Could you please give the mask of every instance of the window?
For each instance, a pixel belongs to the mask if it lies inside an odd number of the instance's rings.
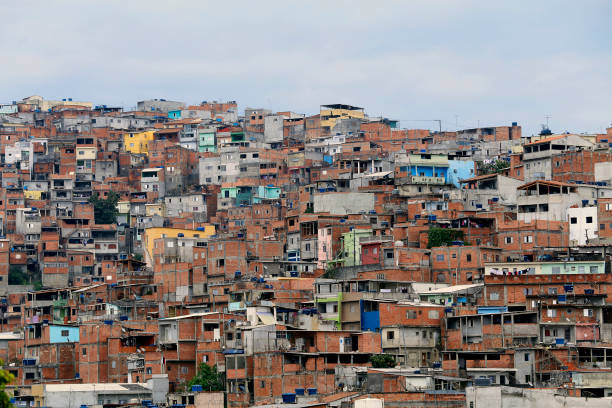
[[[571,217],[570,219],[570,223],[573,224],[577,224],[577,217]]]
[[[466,260],[467,262],[471,262],[472,259],[471,254],[467,254],[466,256]]]
[[[508,244],[512,244],[513,242],[513,237],[505,237],[505,243]]]
[[[551,295],[557,295],[557,288],[548,288],[548,294]]]
[[[433,310],[428,312],[428,318],[431,319],[438,319],[439,317],[439,312],[437,310]]]
[[[82,354],[83,356],[87,355],[87,350],[84,346],[82,349]]]
[[[499,300],[499,293],[490,293],[490,300]]]
[[[395,332],[393,331],[388,331],[387,334],[387,339],[390,340],[394,339],[394,336]]]
[[[593,309],[584,309],[584,316],[587,317],[593,317]]]
[[[557,312],[556,309],[548,309],[547,312],[547,317],[555,317],[557,316]]]
[[[529,361],[529,353],[525,353],[524,356],[524,361]]]
[[[586,216],[586,223],[589,224],[593,223],[593,218],[592,216],[588,216],[587,218]]]
[[[457,255],[456,253],[452,253],[451,255],[452,259],[456,259]]]
[[[69,330],[62,330],[61,332],[61,336],[64,337],[68,337],[69,335]]]
[[[410,310],[406,312],[406,315],[407,319],[416,319],[417,315],[416,316],[416,311],[412,310]]]
[[[532,243],[533,241],[533,236],[525,236],[524,239],[524,243]]]
[[[440,254],[441,255],[436,255],[436,261],[444,261],[444,255]]]
[[[598,273],[598,266],[590,266],[589,268],[589,272],[592,273]]]

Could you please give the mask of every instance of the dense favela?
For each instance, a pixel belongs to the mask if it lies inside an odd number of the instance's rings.
[[[160,99],[141,100],[129,108],[64,98],[57,100],[33,95],[0,105],[0,325],[0,356],[7,379],[4,393],[17,407],[342,407],[427,407],[608,406],[612,392],[612,280],[612,127],[604,133],[556,133],[546,127],[529,137],[515,120],[452,131],[403,128],[395,118],[369,114],[367,107],[333,103],[316,106],[316,115],[248,107],[240,110],[236,101],[202,101],[195,103]]]

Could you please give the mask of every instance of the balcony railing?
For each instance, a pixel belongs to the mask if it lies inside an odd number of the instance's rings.
[[[445,178],[443,177],[421,176],[411,176],[411,182],[414,184],[433,184],[440,185],[445,184]]]

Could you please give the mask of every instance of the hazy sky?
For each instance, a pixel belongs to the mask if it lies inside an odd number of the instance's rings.
[[[601,132],[612,123],[612,1],[490,1],[433,0],[375,1],[155,1],[93,1],[2,1],[0,78],[0,102],[8,102],[34,94],[54,99],[67,97],[129,107],[146,98],[166,98],[195,104],[205,100],[237,100],[241,109],[249,106],[316,114],[320,104],[347,103],[365,107],[368,114],[400,119],[402,127],[438,128],[433,122],[408,121],[418,119],[442,119],[444,129],[507,124],[518,120],[527,135],[538,131],[548,114],[552,131]]]

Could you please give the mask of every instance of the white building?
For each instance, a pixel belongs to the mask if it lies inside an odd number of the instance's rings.
[[[569,226],[569,245],[583,245],[587,244],[598,237],[598,212],[596,206],[592,206],[588,207],[568,208],[567,215]]]

